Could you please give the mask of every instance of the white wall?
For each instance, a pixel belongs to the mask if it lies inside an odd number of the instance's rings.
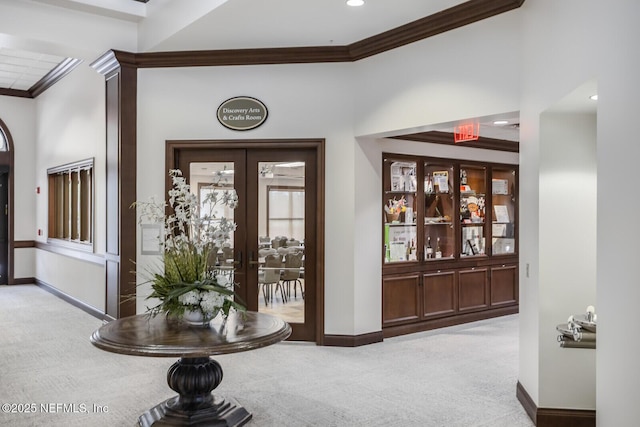
[[[353,334],[353,269],[354,173],[352,116],[353,106],[351,90],[352,80],[349,64],[321,64],[317,65],[293,65],[139,70],[138,93],[138,200],[144,200],[153,195],[164,197],[164,181],[165,141],[171,139],[256,139],[281,138],[326,138],[326,246],[325,301],[327,308],[325,330],[327,334]],[[269,118],[260,128],[244,132],[234,132],[222,126],[216,119],[216,109],[224,100],[239,95],[256,97],[266,104],[269,110]],[[154,259],[147,256],[138,256],[138,263],[141,268]],[[145,310],[142,300],[138,305],[138,310]]]
[[[554,408],[594,409],[596,404],[595,364],[596,360],[595,351],[580,349],[562,349],[557,341],[556,325],[566,322],[569,315],[585,313],[588,306],[593,305],[598,308],[596,300],[596,227],[597,214],[596,169],[596,114],[544,112],[540,120],[540,129],[539,230],[539,293],[540,297],[539,318],[540,342],[539,407]]]
[[[540,370],[540,341],[548,339],[549,331],[540,330],[540,308],[549,302],[544,300],[539,287],[540,271],[538,237],[544,230],[539,229],[539,182],[541,163],[539,124],[541,113],[579,86],[595,77],[593,56],[597,45],[596,32],[585,22],[601,19],[588,15],[589,2],[569,1],[559,2],[545,1],[527,2],[520,8],[523,17],[522,84],[520,163],[520,223],[526,226],[520,226],[520,263],[524,268],[520,268],[520,371],[519,380],[535,402],[539,405],[542,398],[539,393],[539,377],[544,375]],[[529,278],[525,275],[529,264]]]
[[[634,212],[640,211],[640,200],[629,195],[625,184],[637,182],[640,147],[635,138],[630,137],[628,129],[637,123],[640,109],[640,98],[636,88],[640,66],[640,28],[637,24],[637,18],[640,14],[640,3],[632,0],[620,0],[612,2],[589,1],[591,12],[589,18],[598,23],[596,60],[599,96],[598,107],[598,221],[597,304],[598,322],[597,377],[597,422],[599,426],[620,426],[635,425],[640,418],[640,407],[637,400],[637,387],[640,382],[640,370],[638,366],[640,342],[630,338],[629,329],[637,320],[637,303],[640,299],[637,265],[640,251],[633,237]],[[627,343],[622,350],[619,343]]]
[[[521,224],[528,224],[527,228],[521,227],[521,264],[531,263],[531,276],[527,279],[522,268],[520,277],[521,291],[520,380],[536,403],[553,407],[563,403],[542,384],[549,375],[541,359],[539,368],[535,356],[550,357],[540,343],[548,339],[548,332],[536,328],[551,320],[543,319],[549,296],[541,283],[543,265],[537,254],[542,251],[538,239],[538,220],[542,222],[543,204],[538,195],[538,179],[544,167],[543,148],[541,144],[540,114],[585,81],[596,79],[599,93],[597,124],[597,232],[596,291],[598,322],[598,340],[596,354],[596,402],[597,424],[603,426],[621,426],[634,425],[640,417],[640,410],[635,397],[640,378],[637,362],[640,343],[630,338],[628,327],[636,322],[636,303],[640,298],[640,289],[637,285],[637,266],[638,250],[625,219],[639,208],[640,202],[627,194],[624,183],[636,183],[637,160],[640,156],[640,147],[629,137],[628,130],[637,119],[640,103],[635,88],[640,61],[640,30],[635,21],[640,14],[640,3],[633,1],[600,2],[596,0],[526,1],[521,9],[523,16],[523,84],[521,116]],[[587,396],[574,404],[584,407],[589,404]]]
[[[105,275],[103,266],[42,250],[37,250],[35,259],[36,277],[40,280],[53,286],[68,295],[87,305],[104,312],[106,306]]]
[[[0,6],[0,28],[4,29],[0,36],[4,47],[27,50],[77,58],[83,61],[77,68],[34,100],[0,96],[0,117],[7,125],[14,139],[15,157],[14,175],[16,182],[14,227],[16,240],[34,240],[46,242],[47,228],[47,168],[91,157],[95,157],[95,207],[94,232],[95,252],[104,254],[105,236],[105,186],[105,156],[104,152],[105,130],[105,87],[104,78],[88,66],[108,49],[137,50],[137,27],[136,23],[74,11],[70,11],[42,3],[22,1],[4,1]],[[35,249],[15,249],[15,278],[35,277],[100,310],[104,310],[104,274],[102,267]],[[38,185],[42,190],[37,196],[35,190]],[[41,236],[36,235],[39,228],[44,232]]]
[[[376,135],[389,136],[401,130],[417,130],[428,125],[519,110],[520,76],[520,42],[519,31],[520,19],[517,9],[488,19],[432,37],[355,63],[356,81],[356,119],[355,132],[357,136]]]
[[[354,311],[355,334],[379,331],[382,325],[382,283],[380,214],[382,207],[380,192],[382,184],[382,151],[401,153],[513,163],[519,162],[517,154],[486,150],[453,148],[442,145],[393,140],[378,140],[374,136],[385,136],[421,130],[430,125],[473,117],[485,116],[518,110],[519,98],[519,58],[511,53],[518,51],[520,42],[518,35],[519,18],[516,12],[510,12],[415,43],[355,63],[355,132],[360,141],[355,147],[355,184],[354,275],[354,293],[341,309]],[[328,156],[328,163],[336,160]]]
[[[14,202],[13,211],[14,237],[15,241],[34,240],[36,234],[35,181],[33,170],[33,164],[35,160],[36,118],[36,102],[31,99],[0,96],[0,117],[10,132],[13,141],[14,157]],[[34,277],[33,249],[23,248],[16,248],[14,252],[14,278],[25,278]]]
[[[32,171],[36,186],[41,188],[40,194],[31,193],[35,199],[36,217],[32,239],[46,243],[48,232],[48,192],[47,169],[53,167],[93,157],[94,161],[94,253],[104,254],[106,225],[105,218],[105,169],[106,165],[105,148],[105,78],[84,63],[36,99],[37,125],[35,135],[35,167]],[[104,312],[105,275],[102,267],[42,250],[36,250],[35,257],[36,268],[35,275],[38,279]],[[44,230],[41,236],[35,236],[35,228]]]

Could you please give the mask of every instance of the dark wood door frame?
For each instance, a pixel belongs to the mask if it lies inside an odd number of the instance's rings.
[[[4,169],[8,171],[8,178],[7,218],[8,225],[7,236],[7,265],[6,269],[7,273],[6,283],[10,285],[16,284],[14,276],[14,249],[15,245],[14,238],[14,217],[13,213],[14,201],[14,143],[10,132],[4,122],[0,118],[0,129],[5,135],[7,143],[7,151],[0,152],[0,164]]]
[[[316,239],[316,260],[315,265],[316,301],[315,308],[316,314],[315,323],[316,327],[315,342],[319,345],[324,345],[324,237],[325,233],[324,220],[324,181],[325,146],[324,139],[267,139],[263,140],[166,140],[166,157],[165,164],[167,170],[177,167],[180,163],[180,151],[192,149],[250,149],[254,148],[265,149],[298,149],[303,148],[315,150],[317,161],[316,173],[314,178],[317,190],[317,195],[315,203],[316,209],[315,213],[317,221],[314,228]],[[168,175],[165,180],[165,187],[167,191],[172,187]]]

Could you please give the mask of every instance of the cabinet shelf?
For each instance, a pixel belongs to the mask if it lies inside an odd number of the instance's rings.
[[[400,222],[388,222],[391,218],[383,217],[385,251],[383,265],[391,266],[401,262],[402,246],[408,251],[414,247],[419,265],[435,259],[426,259],[426,247],[429,239],[432,245],[439,241],[445,254],[449,256],[438,259],[451,266],[461,259],[485,258],[506,253],[517,255],[517,166],[487,162],[437,158],[397,154],[383,154],[383,181],[382,190],[384,206],[389,206],[399,200],[406,209],[405,215],[400,216]],[[395,256],[391,254],[389,248],[394,248]]]
[[[415,195],[416,191],[404,190],[388,190],[384,192],[386,193],[384,194],[410,194]]]

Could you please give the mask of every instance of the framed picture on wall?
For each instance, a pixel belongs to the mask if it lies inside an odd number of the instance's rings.
[[[162,224],[141,224],[141,254],[146,255],[162,255],[162,235],[163,231]]]

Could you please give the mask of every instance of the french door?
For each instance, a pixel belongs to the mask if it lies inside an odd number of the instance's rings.
[[[277,146],[262,144],[251,144],[242,148],[234,148],[242,144],[208,143],[194,144],[174,142],[168,144],[168,166],[180,168],[198,198],[203,201],[208,191],[233,190],[239,195],[237,209],[218,212],[236,223],[237,227],[232,236],[230,248],[221,248],[218,257],[220,263],[234,263],[233,278],[238,287],[237,293],[249,310],[276,315],[292,325],[291,340],[316,341],[322,334],[319,330],[318,289],[318,247],[322,245],[318,240],[318,197],[321,191],[318,184],[318,154],[316,148]]]

